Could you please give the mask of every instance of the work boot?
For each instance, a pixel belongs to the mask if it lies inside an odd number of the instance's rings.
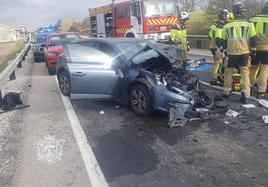
[[[262,92],[258,92],[257,95],[257,99],[265,99],[266,95],[266,93]]]
[[[210,81],[210,85],[217,86],[218,86],[222,87],[223,85],[224,84],[217,80],[215,81]]]
[[[251,87],[250,94],[252,96],[254,96],[257,91],[257,87],[253,86],[255,87]]]
[[[241,94],[240,101],[241,104],[247,104],[247,99],[245,95],[246,94],[242,92]]]

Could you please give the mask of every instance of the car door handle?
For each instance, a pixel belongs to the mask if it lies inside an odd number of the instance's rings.
[[[76,72],[71,75],[76,76],[84,76],[87,75],[81,72]]]

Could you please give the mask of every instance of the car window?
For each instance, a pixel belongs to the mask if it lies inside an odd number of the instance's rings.
[[[71,63],[78,64],[100,65],[103,67],[111,67],[112,61],[113,63],[113,58],[103,52],[91,47],[80,44],[66,44],[67,49],[68,49],[71,60]]]
[[[86,42],[81,42],[80,44],[90,47],[95,48],[96,46],[96,42],[94,41],[84,41]]]
[[[66,34],[64,35],[50,36],[48,45],[50,46],[54,46],[59,45],[65,43],[67,43],[73,41],[78,40],[81,38],[78,35],[74,34]]]
[[[117,55],[115,51],[110,45],[103,43],[98,43],[98,46],[99,50],[103,52],[111,57],[115,57]]]
[[[123,6],[122,5],[118,5],[117,11],[118,9],[117,13],[117,17],[118,19],[122,19],[124,17],[123,10]]]

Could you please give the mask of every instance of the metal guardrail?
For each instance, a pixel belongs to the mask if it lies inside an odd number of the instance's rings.
[[[1,102],[2,98],[1,89],[9,80],[13,80],[16,79],[15,72],[16,68],[21,68],[22,66],[21,62],[24,60],[25,60],[25,56],[26,56],[30,48],[30,43],[29,43],[27,44],[26,44],[23,50],[18,54],[14,60],[9,61],[8,65],[0,74],[0,105],[1,107]]]
[[[205,40],[209,40],[209,37],[206,35],[189,35],[187,37],[190,39]]]
[[[209,37],[206,35],[189,35],[187,36],[188,40],[192,40],[196,41],[196,45],[197,49],[202,49],[202,42],[207,41],[205,42],[209,41]]]

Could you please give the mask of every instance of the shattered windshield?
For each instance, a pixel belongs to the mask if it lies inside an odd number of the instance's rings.
[[[168,15],[172,15],[176,14],[176,1],[174,0],[167,0],[163,1],[159,0],[146,0],[142,3],[144,3],[144,15],[147,17],[155,16]]]

